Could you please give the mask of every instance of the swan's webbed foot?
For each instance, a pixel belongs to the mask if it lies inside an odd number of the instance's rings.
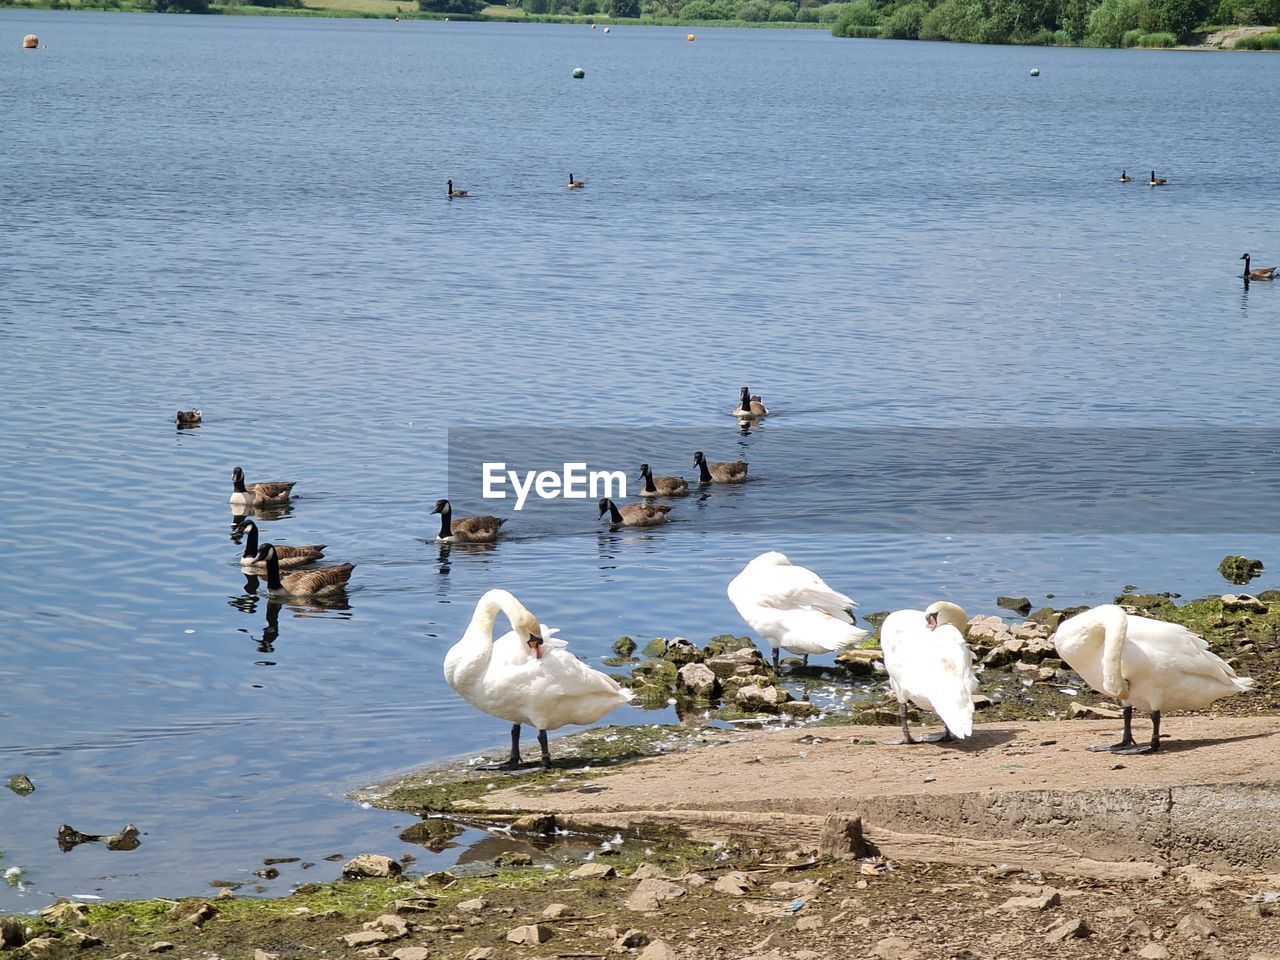
[[[1130,738],[1127,741],[1123,740],[1118,743],[1110,745],[1100,745],[1087,748],[1089,752],[1100,752],[1121,753],[1126,752],[1131,748],[1135,746],[1135,741]]]
[[[940,743],[951,742],[956,739],[945,726],[943,732],[929,735],[923,738],[923,742],[930,743]]]
[[[1120,742],[1112,745],[1091,747],[1087,748],[1090,752],[1129,753],[1136,743],[1132,735],[1132,718],[1133,708],[1125,705],[1122,710],[1123,728],[1122,738]],[[1158,725],[1157,715],[1153,713],[1153,724]]]
[[[1157,752],[1159,748],[1157,744],[1135,744],[1126,747],[1116,746],[1109,751],[1117,755],[1142,755]]]

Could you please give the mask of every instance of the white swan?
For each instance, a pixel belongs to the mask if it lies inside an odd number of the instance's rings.
[[[964,610],[955,603],[941,601],[931,604],[925,611],[901,610],[888,615],[880,626],[880,643],[892,691],[898,700],[904,743],[916,743],[908,728],[906,703],[911,701],[921,708],[937,712],[944,724],[944,732],[924,738],[928,742],[945,742],[954,738],[963,739],[972,734],[973,707],[972,696],[978,684],[973,668],[973,657],[963,637],[969,622]]]
[[[803,655],[806,666],[809,655],[835,652],[860,642],[868,636],[868,632],[853,625],[852,609],[858,605],[851,598],[834,590],[810,569],[792,565],[786,556],[778,552],[767,552],[753,559],[728,585],[727,592],[729,598],[748,625],[770,644],[773,650],[773,667],[779,669],[779,648]]]
[[[521,723],[537,728],[543,766],[551,765],[546,731],[570,724],[592,724],[616,707],[631,700],[631,692],[600,671],[592,669],[569,652],[565,641],[551,638],[554,629],[544,627],[509,591],[494,589],[485,593],[477,604],[470,623],[462,638],[447,653],[444,662],[444,676],[451,687],[476,708],[513,724],[510,760],[504,766],[520,766],[519,740]],[[493,626],[499,611],[506,616],[513,629],[494,641]]]
[[[1209,650],[1208,641],[1177,624],[1128,614],[1120,606],[1109,604],[1087,610],[1061,623],[1053,637],[1058,653],[1092,688],[1118,700],[1123,708],[1123,737],[1119,744],[1095,749],[1127,754],[1151,753],[1159,749],[1160,714],[1164,709],[1183,710],[1203,709],[1219,698],[1250,690],[1255,682],[1252,678],[1238,677],[1229,664]],[[1132,714],[1134,706],[1151,712],[1153,729],[1150,744],[1137,745],[1132,736]]]

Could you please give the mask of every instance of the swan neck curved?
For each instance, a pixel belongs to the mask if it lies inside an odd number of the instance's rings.
[[[712,476],[705,458],[698,462],[700,482],[708,482],[712,480]]]
[[[646,470],[642,476],[643,483],[642,490],[646,493],[656,493],[657,489],[651,472]]]
[[[609,502],[609,507],[611,522],[619,524],[623,522],[623,517],[617,505],[611,499]]]
[[[451,523],[451,506],[447,505],[440,511],[440,529],[439,538],[446,539],[452,536]]]
[[[1102,608],[1098,613],[1097,624],[1103,629],[1103,639],[1102,662],[1104,692],[1109,696],[1119,698],[1125,693],[1125,682],[1122,670],[1122,660],[1123,650],[1127,637],[1127,615],[1118,607]]]

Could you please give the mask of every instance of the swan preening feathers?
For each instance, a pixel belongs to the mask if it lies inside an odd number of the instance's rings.
[[[753,559],[727,586],[729,598],[748,625],[771,645],[774,670],[779,666],[779,649],[801,654],[806,664],[810,654],[833,653],[860,642],[868,636],[867,632],[855,626],[852,610],[857,604],[853,599],[832,589],[814,572],[804,567],[793,565],[783,553],[767,552]]]
[[[906,703],[936,712],[944,722],[944,733],[925,738],[931,742],[966,738],[972,734],[973,705],[972,694],[977,688],[972,655],[965,641],[968,619],[963,609],[954,603],[939,600],[924,610],[901,610],[890,614],[880,626],[880,642],[891,690],[898,700],[904,744],[916,742],[909,732]]]
[[[1210,651],[1206,640],[1180,625],[1129,614],[1122,607],[1109,603],[1083,612],[1061,623],[1053,637],[1058,653],[1092,688],[1118,700],[1123,708],[1124,728],[1122,741],[1106,749],[1120,753],[1147,753],[1159,750],[1160,713],[1165,710],[1201,710],[1221,698],[1252,689],[1253,679],[1238,676],[1228,663]],[[1135,707],[1151,713],[1153,729],[1150,743],[1138,745],[1132,737],[1132,712]]]
[[[551,764],[546,732],[568,724],[592,724],[631,698],[631,693],[602,672],[592,669],[569,652],[566,641],[552,638],[553,629],[544,627],[510,592],[496,589],[487,591],[479,600],[463,637],[445,654],[444,675],[450,686],[472,705],[489,714],[512,723],[510,767],[521,764],[519,741],[521,724],[537,728],[543,767]],[[493,636],[494,623],[499,613],[506,617],[512,629],[495,640]]]

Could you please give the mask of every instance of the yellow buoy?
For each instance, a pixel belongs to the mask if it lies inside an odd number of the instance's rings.
[[[23,40],[23,49],[34,49],[39,47],[39,40],[37,36],[33,34],[27,34]]]
[[[695,35],[693,34],[688,34],[686,38],[688,42],[691,42],[695,41]]]

